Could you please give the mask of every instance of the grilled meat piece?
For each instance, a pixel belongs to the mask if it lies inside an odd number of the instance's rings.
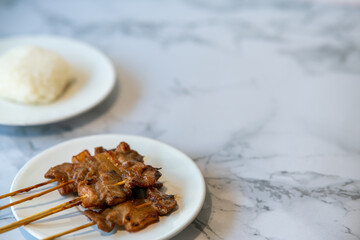
[[[101,146],[97,147],[94,148],[94,153],[95,155],[106,151],[106,149],[105,149]]]
[[[58,182],[58,184],[64,183],[69,181],[72,180],[72,176],[73,164],[69,163],[64,163],[51,168],[45,173],[45,178],[56,179]],[[74,183],[71,183],[59,189],[59,194],[64,195],[70,193],[76,192],[76,187]]]
[[[160,215],[164,215],[174,210],[177,205],[177,203],[173,195],[168,195],[155,188],[150,187],[146,190],[147,198],[135,199],[130,199],[111,208],[107,208],[104,212],[100,213],[91,210],[87,210],[83,213],[98,225],[99,229],[109,232],[114,227],[110,223],[116,224],[124,227],[127,231],[132,232],[138,231],[158,221]],[[145,191],[145,189],[137,188],[135,192],[140,191]],[[145,203],[152,203],[148,205],[141,205]]]
[[[133,202],[130,200],[123,203],[119,204],[113,208],[109,211],[106,217],[106,220],[113,222],[120,226],[123,226],[129,221],[129,217],[128,216],[130,212],[133,207]]]
[[[98,228],[99,229],[105,232],[111,232],[114,227],[115,224],[111,221],[106,220],[106,217],[109,211],[111,211],[111,209],[107,209],[103,212],[98,212],[90,210],[87,210],[83,212],[85,216],[86,216],[92,221],[96,223]]]
[[[162,192],[156,188],[150,187],[147,190],[147,199],[148,199],[152,202],[152,206],[156,209],[160,216],[161,215],[165,215],[172,211],[177,205],[174,195],[168,195]]]
[[[125,201],[127,197],[131,197],[132,193],[131,189],[127,188],[123,185],[114,185],[122,181],[122,178],[114,171],[109,171],[105,172],[103,171],[99,171],[100,178],[102,185],[101,192],[106,195],[105,196],[105,200],[107,204],[107,205],[112,206]]]
[[[110,209],[111,208],[106,209],[103,213],[100,214],[93,211],[85,211],[85,215],[89,216],[88,212],[93,212],[91,216],[97,217],[96,223],[99,225],[98,221],[103,221],[102,225],[108,225],[107,221],[108,222],[112,222],[120,226],[124,226],[127,231],[132,232],[138,231],[153,223],[159,221],[159,215],[163,215],[167,214],[174,209],[177,205],[173,195],[168,195],[159,191],[158,189],[151,187],[147,189],[147,198],[137,199],[131,199],[125,202],[119,204]],[[152,204],[143,206],[137,207],[138,206],[148,202]],[[143,191],[143,189],[136,189],[140,191]]]
[[[135,164],[139,162],[142,163],[144,163],[143,156],[141,155],[137,152],[131,149],[129,145],[125,142],[121,142],[117,147],[114,152],[116,157],[123,168],[128,168]],[[121,166],[116,166],[119,167]]]
[[[67,185],[59,189],[59,194],[63,195],[71,193],[76,193],[77,191],[77,185],[82,181],[87,178],[88,178],[96,173],[95,169],[90,166],[86,164],[80,164],[64,163],[59,165],[58,165],[49,169],[45,174],[45,178],[55,179],[59,182],[57,183],[59,184],[67,182],[71,180],[75,180],[75,182]]]
[[[161,177],[161,173],[155,168],[149,165],[146,165],[143,163],[138,162],[132,166],[126,169],[126,179],[128,179],[127,183],[126,181],[126,186],[131,187],[136,186],[144,188],[151,186]]]
[[[96,165],[98,169],[100,169],[104,171],[114,171],[120,175],[123,176],[124,172],[123,174],[124,169],[121,167],[120,168],[114,164],[115,162],[116,164],[117,160],[113,151],[108,151],[98,154],[95,155],[91,158],[86,160],[89,162],[89,161],[94,165]]]
[[[99,170],[97,176],[89,181],[83,181],[79,183],[78,188],[77,187],[79,196],[88,195],[82,202],[82,206],[85,208],[92,207],[99,207],[112,206],[120,203],[126,201],[127,197],[130,197],[132,193],[130,189],[120,185],[114,185],[119,182],[123,179],[114,171],[105,171]]]
[[[87,158],[93,157],[92,156],[88,150],[83,150],[83,151],[76,155],[72,157],[72,162],[75,163],[86,163]]]
[[[101,193],[98,188],[97,186],[97,182],[88,184],[85,180],[78,185],[78,195],[80,196],[84,196],[86,195],[87,197],[83,199],[81,205],[85,208],[91,208],[89,207],[100,208],[105,207],[105,203],[101,197]]]
[[[149,205],[138,209],[135,207],[144,201],[138,201],[130,200],[116,206],[113,208],[107,208],[104,212],[100,213],[92,210],[87,210],[83,212],[88,218],[96,223],[99,229],[109,233],[113,228],[115,224],[122,226],[128,231],[132,232],[140,230],[151,224],[156,222],[159,220],[159,216],[154,208]]]
[[[147,226],[159,221],[159,215],[155,209],[149,205],[140,208],[136,208],[135,205],[140,205],[138,204],[134,204],[131,210],[127,216],[125,217],[127,221],[126,222],[124,226],[127,231],[132,232],[138,231],[147,227]]]
[[[142,200],[130,200],[126,202],[118,205],[113,208],[107,215],[106,219],[115,223],[121,226],[123,225],[127,231],[132,232],[138,231],[142,229],[155,222],[159,221],[159,216],[155,209],[150,205],[144,206],[139,208],[135,207],[145,202]]]

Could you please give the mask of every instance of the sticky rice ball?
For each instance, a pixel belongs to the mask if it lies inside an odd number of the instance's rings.
[[[24,46],[11,49],[0,57],[0,97],[20,103],[33,104],[44,104],[52,102],[62,94],[72,78],[71,70],[67,62],[58,54],[52,51],[38,47],[30,46]]]

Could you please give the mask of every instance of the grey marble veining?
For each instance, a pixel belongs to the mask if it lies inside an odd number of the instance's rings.
[[[52,34],[75,38],[92,44],[107,54],[116,66],[119,81],[110,96],[97,107],[79,116],[59,123],[42,126],[26,127],[0,126],[0,192],[7,192],[16,173],[32,157],[51,146],[76,137],[102,133],[121,133],[141,135],[161,140],[173,145],[192,157],[203,173],[207,184],[207,194],[204,206],[195,221],[172,239],[331,240],[351,240],[360,239],[360,67],[360,4],[359,0],[347,1],[251,0],[121,1],[48,1],[0,0],[0,37],[34,34]],[[0,239],[34,239],[21,228],[1,235]],[[0,225],[15,221],[9,209],[0,212]],[[0,204],[5,204],[8,200],[0,200]]]

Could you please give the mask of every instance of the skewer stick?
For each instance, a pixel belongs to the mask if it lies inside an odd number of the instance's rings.
[[[14,191],[6,194],[1,195],[0,198],[1,199],[11,196],[13,196],[23,192],[27,192],[31,190],[48,184],[53,182],[57,181],[56,179],[52,179],[48,181],[47,181],[31,186]]]
[[[64,235],[68,235],[66,234],[72,233],[79,230],[95,225],[97,224],[95,222],[91,222],[86,224],[85,224],[78,227],[76,227],[72,229],[65,231],[61,233],[56,234],[46,238],[42,239],[43,240],[51,240],[62,236]]]
[[[114,186],[120,185],[124,185],[125,184],[127,179],[124,180],[114,184]]]
[[[150,202],[146,202],[142,204],[136,206],[135,208],[139,208],[147,206],[153,204]]]
[[[81,204],[82,199],[87,197],[85,194],[84,196],[76,198],[72,200],[54,207],[38,213],[25,218],[7,225],[0,227],[0,234],[14,229],[21,226],[25,225],[37,220],[56,213],[75,206]]]
[[[74,182],[74,180],[72,180],[58,185],[54,187],[41,192],[30,196],[19,200],[8,204],[0,207],[0,210],[4,209],[11,206],[24,202],[32,199],[46,194],[62,187],[66,185]]]
[[[68,234],[86,228],[90,226],[96,225],[96,223],[94,222],[92,222],[76,227],[72,229],[59,233],[43,239],[41,240],[52,240],[54,239]],[[151,205],[151,202],[146,202],[146,203],[138,205],[134,208],[139,208],[144,207],[148,205]]]

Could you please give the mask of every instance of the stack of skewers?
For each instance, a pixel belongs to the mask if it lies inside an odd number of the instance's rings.
[[[159,221],[159,216],[167,215],[175,209],[177,205],[174,195],[167,195],[161,191],[163,184],[157,180],[161,177],[160,169],[144,164],[144,157],[137,152],[131,149],[127,143],[121,142],[115,149],[107,150],[102,147],[95,148],[95,154],[91,155],[87,149],[72,158],[72,163],[65,163],[52,167],[46,172],[45,177],[51,180],[10,193],[0,196],[2,198],[29,191],[33,189],[53,182],[57,182],[57,186],[9,204],[0,207],[0,210],[43,195],[54,190],[58,190],[61,195],[74,194],[78,195],[78,197],[70,201],[5,226],[0,227],[0,234],[61,211],[81,204],[86,210],[82,213],[89,218],[92,222],[52,236],[45,239],[52,239],[96,224],[99,229],[106,232],[112,231],[116,225],[121,227],[130,232],[139,231],[149,225]]]

